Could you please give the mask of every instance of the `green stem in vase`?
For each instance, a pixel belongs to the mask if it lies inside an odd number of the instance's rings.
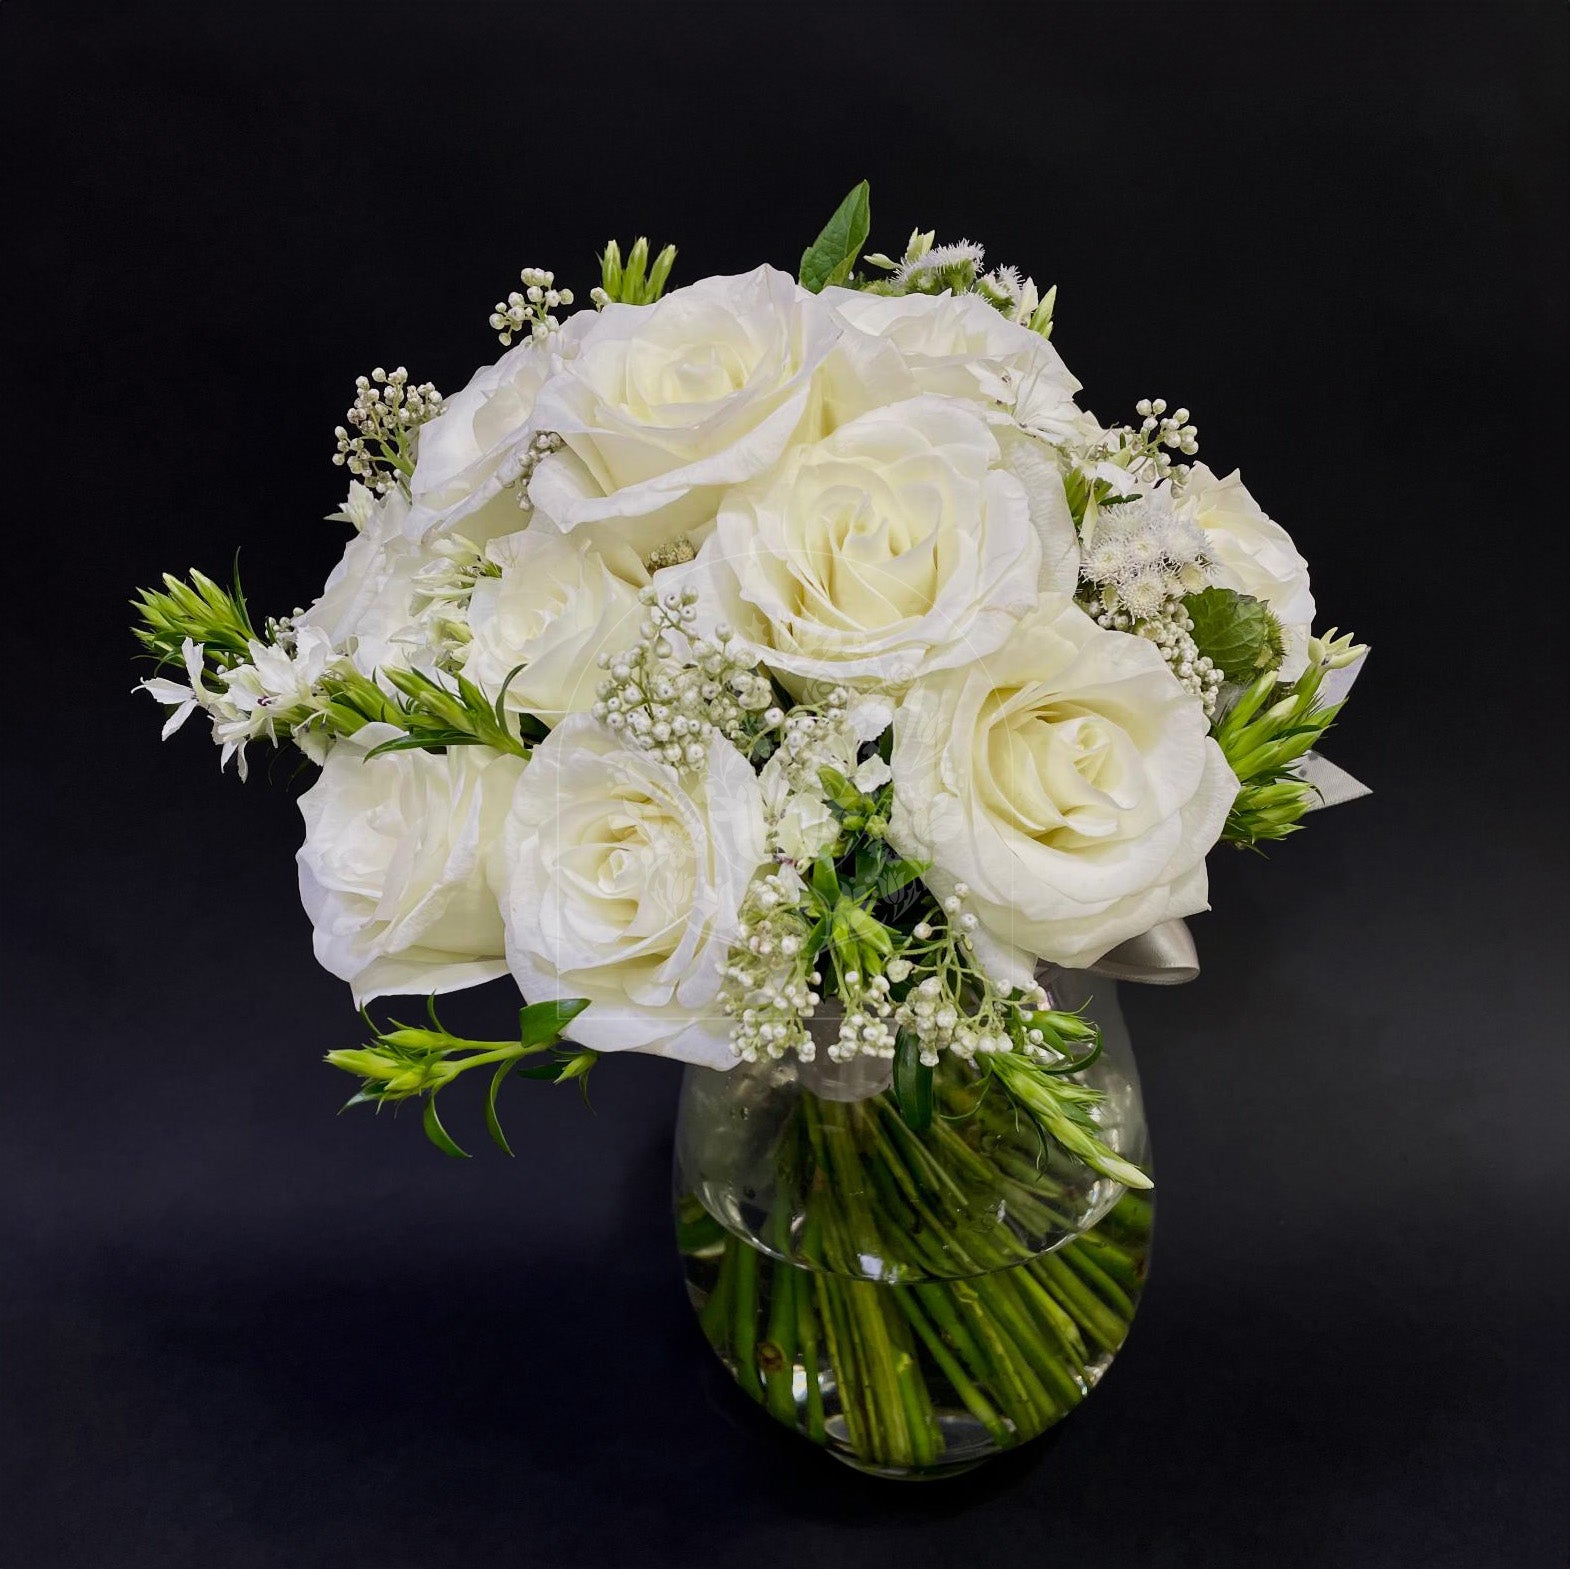
[[[1037,1259],[1030,1267],[1086,1333],[1107,1353],[1116,1353],[1126,1335],[1126,1323],[1094,1295],[1066,1262],[1053,1254]]]
[[[1018,1284],[1031,1306],[1044,1322],[1048,1330],[1057,1340],[1065,1357],[1079,1375],[1091,1359],[1084,1340],[1076,1321],[1057,1301],[1031,1269],[1019,1272]]]
[[[1060,1250],[1061,1256],[1080,1277],[1087,1287],[1121,1319],[1125,1327],[1133,1314],[1133,1303],[1123,1289],[1096,1261],[1090,1253],[1076,1242]]]
[[[815,1442],[822,1443],[826,1437],[825,1415],[820,1377],[819,1346],[819,1328],[813,1302],[814,1276],[792,1269],[796,1302],[798,1331],[806,1383],[806,1435]]]
[[[738,1369],[737,1376],[746,1392],[761,1400],[763,1393],[757,1358],[757,1330],[758,1308],[757,1279],[759,1255],[750,1245],[741,1242],[735,1249],[734,1294],[734,1348]]]
[[[966,1407],[987,1429],[1000,1448],[1012,1444],[1014,1435],[1006,1422],[982,1393],[924,1316],[911,1288],[895,1288],[894,1298],[927,1348],[930,1354]]]
[[[1142,1281],[1142,1270],[1126,1250],[1102,1236],[1098,1228],[1079,1237],[1074,1245],[1092,1259],[1108,1277],[1116,1282],[1130,1299],[1140,1288]]]
[[[729,1346],[730,1307],[736,1254],[744,1245],[727,1233],[724,1242],[715,1281],[699,1315],[700,1325],[711,1343],[724,1354]]]
[[[1066,1367],[1058,1349],[1033,1319],[1028,1304],[1017,1291],[1011,1272],[985,1277],[977,1283],[981,1299],[1022,1361],[1036,1376],[1055,1408],[1053,1417],[1071,1408],[1083,1397],[1084,1387]]]
[[[758,1348],[758,1359],[762,1368],[768,1409],[779,1420],[789,1423],[795,1421],[794,1362],[797,1347],[798,1319],[796,1302],[798,1285],[797,1272],[788,1266],[771,1259],[764,1262],[770,1285],[770,1309],[765,1341]],[[788,1244],[788,1220],[783,1202],[777,1202],[773,1240],[780,1253],[786,1252]]]

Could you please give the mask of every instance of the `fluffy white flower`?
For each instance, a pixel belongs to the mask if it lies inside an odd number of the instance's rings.
[[[925,671],[968,662],[997,648],[1042,590],[1069,591],[1075,582],[1079,550],[1058,470],[1023,435],[990,425],[973,403],[928,394],[862,414],[819,441],[793,446],[773,471],[726,494],[713,534],[700,551],[696,574],[711,588],[716,612],[732,622],[760,659],[795,684],[814,679],[894,691]]]
[[[404,534],[411,513],[408,499],[398,487],[380,499],[356,481],[340,517],[354,523],[358,530],[328,578],[322,594],[297,620],[298,627],[317,629],[336,648],[349,654],[356,668],[366,676],[389,666],[406,667],[422,664],[432,653],[412,609],[417,574],[430,562],[430,556]]]
[[[1056,441],[1083,430],[1087,418],[1073,400],[1081,385],[1068,371],[1056,349],[1039,334],[1011,320],[975,294],[884,296],[837,288],[824,291],[823,297],[850,326],[894,344],[921,390],[975,400],[1010,410],[1019,425]]]
[[[516,792],[505,826],[503,848],[508,963],[527,1000],[585,997],[593,1004],[572,1026],[573,1038],[599,1051],[638,1050],[721,1067],[732,1063],[728,1023],[717,1004],[727,950],[739,932],[738,912],[750,879],[765,857],[763,808],[757,778],[740,752],[716,735],[702,770],[680,773],[622,742],[587,715],[572,715],[535,750]]]
[[[1078,968],[1161,921],[1207,908],[1205,856],[1218,837],[1237,786],[1198,706],[1174,680],[1157,650],[1145,639],[1101,629],[1072,604],[1060,601],[1029,616],[1000,651],[966,668],[941,672],[917,684],[896,714],[892,760],[896,789],[889,837],[902,854],[933,863],[926,881],[943,896],[968,883],[967,905],[978,917],[977,949],[989,968],[1023,986],[1038,958]]]
[[[1295,681],[1307,667],[1307,643],[1315,612],[1307,565],[1288,534],[1261,509],[1235,471],[1222,480],[1203,464],[1195,464],[1183,486],[1180,513],[1204,531],[1213,563],[1212,577],[1219,585],[1267,602],[1285,632],[1285,656],[1278,675],[1284,681]]]
[[[475,747],[453,747],[444,756],[412,749],[366,758],[370,748],[401,733],[376,723],[333,745],[317,783],[299,800],[307,835],[297,857],[302,902],[313,923],[315,956],[326,969],[350,983],[357,1005],[384,993],[438,993],[481,983],[506,973],[502,915],[487,878],[487,857],[498,845],[501,822],[524,764],[521,759]]]
[[[841,329],[833,313],[779,270],[763,267],[742,276],[708,278],[644,308],[615,304],[605,307],[584,334],[578,353],[543,386],[534,412],[537,426],[561,435],[566,448],[538,466],[529,493],[537,510],[566,532],[590,524],[633,544],[641,556],[709,524],[720,489],[746,481],[776,462],[810,407],[813,373],[833,346]]]
[[[484,555],[501,573],[479,577],[470,597],[464,674],[494,696],[519,665],[506,690],[505,706],[553,724],[570,712],[586,711],[593,705],[602,673],[595,664],[600,651],[619,652],[637,641],[641,610],[638,601],[639,582],[647,579],[636,557],[624,548],[615,569],[600,552],[543,528],[531,528],[491,542]]]

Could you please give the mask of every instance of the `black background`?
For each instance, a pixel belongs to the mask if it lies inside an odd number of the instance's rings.
[[[646,6],[176,6],[82,11],[14,0],[4,8],[6,290],[3,701],[7,894],[3,1173],[4,1559],[24,1569],[693,1565],[1556,1565],[1566,1552],[1565,556],[1567,24],[1562,6]],[[154,705],[134,696],[124,598],[165,568],[225,571],[238,543],[253,604],[280,611],[310,599],[342,546],[331,436],[359,370],[402,362],[450,392],[497,352],[484,317],[526,262],[582,288],[608,235],[679,242],[678,280],[795,259],[844,190],[872,178],[875,247],[896,251],[917,222],[1061,285],[1056,340],[1104,419],[1158,392],[1195,410],[1206,460],[1244,476],[1311,558],[1321,613],[1377,646],[1331,753],[1375,789],[1263,860],[1218,853],[1198,984],[1128,998],[1161,1158],[1157,1266],[1135,1336],[1101,1391],[1053,1439],[965,1481],[914,1489],[859,1479],[758,1421],[713,1367],[683,1299],[667,1219],[667,1159],[678,1072],[641,1057],[600,1066],[591,1115],[572,1092],[520,1085],[509,1110],[518,1160],[444,1161],[409,1120],[333,1114],[346,1086],[317,1059],[358,1034],[344,987],[314,968],[293,882],[297,786],[220,776],[199,726],[160,748]],[[502,986],[454,1005],[460,1022],[492,1028],[509,1012]]]

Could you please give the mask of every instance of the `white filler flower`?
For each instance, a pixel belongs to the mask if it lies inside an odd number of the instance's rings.
[[[1307,564],[1286,531],[1261,509],[1235,471],[1222,480],[1203,464],[1195,464],[1183,484],[1179,515],[1192,521],[1204,532],[1212,562],[1212,577],[1219,585],[1264,601],[1276,616],[1285,634],[1285,656],[1277,675],[1283,682],[1294,682],[1307,668],[1307,643],[1315,612]]]
[[[926,671],[966,663],[999,647],[1019,617],[1034,606],[1041,588],[1066,593],[1074,587],[1078,553],[1074,528],[1058,471],[1046,457],[1031,453],[1028,438],[994,429],[973,404],[949,397],[921,396],[862,414],[818,442],[792,447],[775,471],[728,493],[697,563],[719,613],[732,622],[760,659],[790,680],[816,679],[876,690],[895,690]]]
[[[917,684],[895,716],[892,762],[896,789],[889,837],[902,854],[932,862],[926,881],[943,897],[967,883],[978,954],[993,974],[1025,985],[1038,957],[1073,967],[1089,966],[1115,945],[1163,921],[1207,908],[1206,854],[1218,838],[1237,787],[1199,707],[1174,680],[1156,649],[1145,639],[1100,629],[1080,609],[1060,601],[1030,615],[999,652],[963,669],[942,672]]]
[[[368,759],[369,749],[402,733],[391,726],[373,723],[332,747],[317,783],[299,801],[307,836],[297,856],[301,899],[313,923],[315,956],[327,970],[350,983],[357,1004],[387,993],[442,993],[505,975],[502,913],[487,880],[487,853],[495,846],[523,761],[477,747],[453,747],[443,755],[422,751],[399,751]]]
[[[727,950],[739,932],[738,913],[747,885],[767,853],[760,786],[750,765],[730,743],[714,735],[703,767],[681,772],[626,744],[586,714],[569,717],[536,749],[517,789],[502,835],[508,966],[529,1003],[582,996],[593,1004],[572,1026],[573,1038],[597,1051],[639,1050],[715,1066],[731,1065],[730,1024],[717,1003]]]

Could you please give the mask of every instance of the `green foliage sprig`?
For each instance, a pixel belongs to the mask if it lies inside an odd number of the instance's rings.
[[[1056,1067],[1016,1051],[991,1055],[985,1059],[987,1071],[1049,1137],[1094,1170],[1132,1189],[1151,1189],[1153,1179],[1107,1146],[1091,1113],[1103,1098],[1096,1090],[1067,1076],[1079,1069],[1070,1062]]]
[[[608,242],[601,256],[601,283],[595,297],[598,303],[652,304],[662,296],[677,255],[676,246],[668,244],[658,254],[650,267],[650,249],[648,240],[641,236],[634,242],[624,262],[618,243],[614,239]]]
[[[1328,671],[1351,664],[1365,652],[1347,636],[1337,640],[1333,629],[1324,639],[1311,640],[1309,666],[1295,683],[1283,685],[1268,671],[1254,680],[1214,728],[1213,734],[1241,786],[1224,826],[1222,838],[1241,847],[1257,848],[1261,843],[1280,840],[1298,830],[1302,816],[1311,808],[1318,792],[1297,772],[1297,765],[1321,740],[1341,712],[1342,702],[1324,703],[1320,694]]]
[[[444,676],[389,667],[373,680],[342,659],[325,673],[311,703],[295,711],[276,713],[273,723],[280,739],[308,730],[349,737],[371,722],[392,725],[404,733],[375,747],[370,755],[406,749],[440,750],[456,745],[478,745],[525,758],[547,730],[533,717],[510,715],[505,706],[506,690],[518,670],[511,672],[494,701],[461,675]],[[261,641],[250,619],[237,574],[228,591],[193,568],[186,583],[166,573],[164,591],[146,589],[131,603],[142,623],[133,630],[139,642],[163,664],[180,664],[186,639],[201,645],[207,669],[215,679],[252,660],[251,643]],[[270,622],[269,636],[281,630]]]
[[[445,680],[418,671],[387,668],[380,675],[396,689],[397,697],[390,697],[377,682],[351,669],[334,672],[323,683],[328,729],[349,735],[369,721],[397,725],[405,733],[370,750],[368,757],[401,750],[433,750],[475,744],[527,759],[532,748],[524,738],[525,725],[531,741],[543,738],[544,727],[526,716],[516,732],[505,707],[506,682],[494,702],[461,674]]]
[[[182,647],[187,638],[203,646],[211,662],[225,669],[250,658],[249,644],[257,638],[241,588],[237,562],[230,589],[226,589],[202,573],[192,568],[188,583],[167,572],[163,576],[164,590],[142,589],[130,604],[140,624],[133,626],[133,635],[162,666],[182,663]]]
[[[524,1007],[519,1014],[519,1033],[516,1041],[480,1041],[454,1036],[441,1025],[432,996],[428,1001],[429,1028],[393,1022],[391,1029],[379,1029],[362,1013],[373,1037],[365,1046],[327,1052],[325,1061],[362,1079],[361,1087],[344,1108],[367,1103],[380,1106],[412,1099],[424,1100],[423,1127],[428,1139],[450,1157],[469,1158],[447,1132],[437,1112],[437,1094],[463,1073],[483,1066],[492,1069],[484,1104],[485,1124],[491,1138],[509,1157],[513,1153],[498,1118],[497,1097],[508,1076],[547,1078],[553,1082],[584,1081],[599,1055],[589,1048],[560,1049],[561,1032],[589,1005],[584,999],[553,1000]],[[522,1060],[550,1054],[552,1061],[526,1067]]]

